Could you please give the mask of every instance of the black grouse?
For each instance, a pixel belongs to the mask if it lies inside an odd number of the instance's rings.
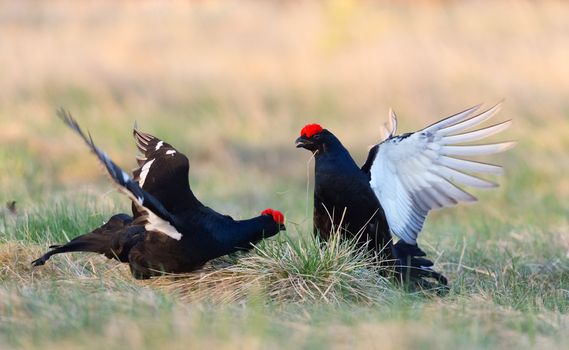
[[[407,280],[421,281],[425,278],[433,278],[443,285],[447,284],[446,278],[432,269],[433,263],[425,258],[426,254],[419,248],[416,241],[429,210],[453,206],[461,202],[474,202],[476,198],[455,185],[464,185],[482,188],[497,187],[494,183],[467,173],[500,174],[502,170],[499,166],[453,157],[458,156],[476,156],[502,152],[512,147],[515,142],[475,145],[462,145],[463,143],[480,140],[502,131],[511,126],[511,120],[473,131],[466,131],[493,117],[501,109],[499,104],[494,107],[475,116],[470,117],[480,106],[474,107],[440,121],[420,131],[395,136],[397,119],[394,113],[390,112],[392,127],[384,141],[372,147],[365,163],[360,169],[337,137],[317,124],[305,125],[295,145],[311,151],[315,156],[314,233],[326,237],[332,232],[338,231],[345,235],[352,236],[358,235],[360,242],[369,244],[370,249],[382,253],[384,258],[396,258],[395,263],[402,277]],[[400,238],[396,244],[391,244],[391,233]]]
[[[135,169],[133,178],[120,168],[102,151],[95,145],[90,135],[86,136],[68,112],[60,110],[57,115],[73,130],[80,135],[105,168],[118,188],[132,200],[134,215],[120,214],[112,216],[108,222],[91,232],[77,237],[63,245],[52,246],[50,251],[32,263],[36,266],[42,265],[54,254],[79,251],[100,253],[110,258],[129,263],[134,278],[143,279],[166,273],[181,273],[196,270],[208,261],[233,252],[250,249],[252,245],[284,229],[284,217],[281,212],[271,209],[264,210],[260,216],[245,220],[236,221],[229,216],[220,214],[200,202],[193,194],[188,181],[189,159],[170,145],[153,136],[134,129],[134,135],[137,145],[143,156],[137,158],[139,167]]]

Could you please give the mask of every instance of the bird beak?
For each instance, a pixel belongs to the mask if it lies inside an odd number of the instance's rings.
[[[300,137],[295,140],[295,144],[296,148],[306,148],[306,146],[312,144],[312,142],[305,137],[303,136]]]

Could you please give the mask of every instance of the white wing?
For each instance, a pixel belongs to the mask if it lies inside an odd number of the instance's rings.
[[[491,118],[500,110],[501,103],[492,108],[473,117],[469,118],[480,106],[474,107],[440,121],[424,129],[414,133],[397,136],[392,136],[380,144],[370,170],[370,183],[383,208],[392,233],[410,244],[415,244],[418,235],[430,210],[453,206],[461,202],[475,202],[476,198],[456,185],[463,185],[481,188],[489,188],[498,187],[496,183],[469,174],[469,173],[502,174],[502,167],[453,157],[454,156],[474,156],[492,154],[504,151],[514,146],[515,142],[473,145],[457,145],[462,143],[480,140],[505,130],[511,125],[511,120],[477,130],[465,132]]]

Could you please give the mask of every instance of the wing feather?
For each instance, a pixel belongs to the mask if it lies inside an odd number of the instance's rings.
[[[515,142],[504,142],[500,143],[480,145],[458,146],[441,146],[441,152],[447,155],[470,156],[486,155],[498,153],[505,151],[515,146]]]
[[[485,163],[457,158],[446,156],[441,156],[438,160],[440,165],[462,171],[478,172],[481,173],[495,174],[499,175],[503,173],[503,168],[499,166]]]
[[[414,133],[401,136],[392,136],[378,145],[370,162],[370,184],[381,204],[392,232],[409,244],[414,244],[430,210],[452,207],[462,202],[476,202],[477,198],[460,187],[465,186],[480,188],[493,188],[499,186],[495,182],[479,177],[478,174],[502,174],[503,170],[500,166],[457,157],[462,156],[479,156],[502,152],[514,146],[516,142],[506,142],[470,145],[461,144],[467,142],[478,141],[506,130],[512,124],[510,120],[472,131],[468,131],[495,116],[501,107],[501,103],[476,115],[472,116],[481,106],[476,106],[442,120]],[[396,125],[396,121],[391,121],[391,125]]]
[[[137,148],[142,154],[137,157],[138,168],[133,169],[133,177],[142,189],[156,197],[168,210],[174,213],[180,210],[187,208],[192,205],[202,205],[197,200],[191,191],[188,178],[189,172],[189,160],[185,155],[176,150],[173,146],[154,136],[138,130],[136,124],[133,130],[133,135]]]
[[[61,109],[56,113],[62,121],[80,136],[91,150],[96,156],[119,191],[129,197],[140,214],[135,220],[136,222],[144,225],[146,230],[150,232],[154,232],[166,235],[176,240],[181,240],[182,234],[171,224],[174,220],[166,208],[154,197],[142,189],[133,178],[132,178],[109,158],[105,153],[96,146],[90,135],[87,137],[73,117],[66,111]]]
[[[484,188],[494,188],[499,186],[496,183],[473,176],[450,168],[437,165],[433,165],[434,171],[442,176],[446,179],[452,182],[456,182],[460,184],[469,186],[473,187]]]
[[[501,102],[486,111],[479,114],[469,119],[462,121],[451,126],[445,127],[439,126],[438,133],[442,135],[448,135],[465,130],[476,125],[478,125],[491,118],[500,111],[501,107]]]
[[[472,114],[478,110],[481,106],[481,104],[474,106],[461,112],[446,118],[424,129],[425,132],[434,132],[440,129],[457,123],[465,119]]]
[[[478,130],[450,136],[446,136],[442,138],[442,142],[446,144],[452,144],[468,142],[476,141],[493,135],[503,131],[513,124],[511,120],[509,120],[486,128]]]

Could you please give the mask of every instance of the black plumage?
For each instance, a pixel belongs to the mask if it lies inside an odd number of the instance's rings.
[[[390,131],[385,124],[385,136],[382,141],[371,148],[367,159],[360,171],[348,152],[334,135],[317,124],[305,125],[297,142],[297,147],[303,147],[313,152],[316,160],[316,177],[314,219],[315,230],[321,234],[328,234],[332,226],[344,225],[341,233],[352,235],[363,227],[364,237],[374,243],[371,247],[375,250],[382,249],[395,258],[398,269],[402,276],[416,281],[422,285],[426,277],[434,278],[444,285],[448,284],[446,278],[432,270],[433,263],[425,258],[426,254],[419,248],[417,241],[429,212],[434,210],[452,207],[462,202],[467,203],[477,201],[476,197],[464,190],[462,186],[486,189],[495,188],[498,184],[481,177],[486,174],[499,175],[504,172],[500,166],[462,157],[488,155],[503,152],[515,146],[515,142],[482,143],[470,144],[504,131],[512,124],[511,120],[484,127],[479,126],[497,114],[501,107],[501,103],[477,114],[480,104],[441,120],[415,132],[397,135],[397,116],[390,110]],[[392,246],[389,240],[391,233],[400,239]],[[335,213],[331,220],[329,212]]]
[[[429,269],[434,263],[422,257],[427,255],[417,247],[409,245],[402,241],[393,245],[389,225],[382,207],[371,187],[369,169],[377,151],[377,146],[371,149],[368,159],[362,168],[358,167],[348,151],[334,134],[316,124],[312,124],[305,127],[296,141],[296,146],[310,151],[314,154],[315,168],[314,211],[313,215],[314,233],[326,239],[332,232],[339,231],[341,235],[348,237],[357,236],[360,244],[367,244],[368,248],[379,256],[383,264],[391,265],[401,278],[408,280],[417,280],[427,277],[432,277],[444,284],[448,283],[445,277]]]
[[[265,209],[260,216],[245,220],[234,220],[229,216],[220,214],[203,204],[194,196],[188,181],[189,162],[187,157],[179,152],[170,145],[148,134],[133,130],[138,147],[144,156],[138,158],[139,168],[134,169],[134,179],[121,169],[104,153],[95,145],[92,139],[84,134],[74,119],[66,111],[59,111],[59,117],[70,127],[83,138],[91,150],[98,158],[118,188],[132,200],[133,208],[133,216],[122,214],[115,215],[106,223],[98,229],[74,239],[65,245],[57,246],[40,258],[34,261],[33,265],[42,265],[54,254],[77,251],[96,252],[129,264],[135,278],[146,278],[164,273],[180,273],[193,271],[212,259],[237,251],[250,249],[251,245],[276,234],[284,228],[284,217],[278,210]]]

